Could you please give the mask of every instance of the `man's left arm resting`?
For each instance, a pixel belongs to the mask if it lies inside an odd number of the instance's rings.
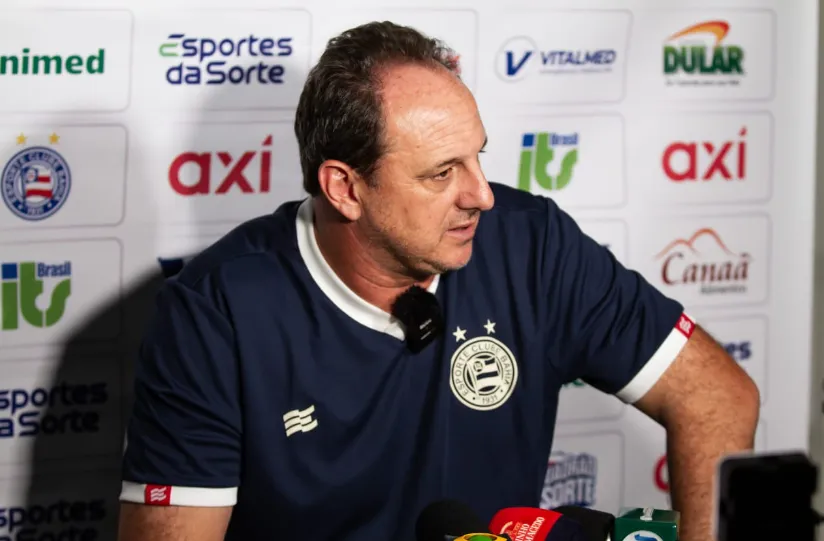
[[[707,332],[698,325],[678,356],[651,389],[633,405],[666,428],[669,478],[673,508],[681,513],[680,541],[712,541],[713,497],[716,469],[719,459],[727,453],[752,449],[759,415],[760,398],[757,387],[747,374]]]

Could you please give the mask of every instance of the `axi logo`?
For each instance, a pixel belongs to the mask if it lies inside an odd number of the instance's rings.
[[[597,457],[587,453],[577,453],[553,452],[549,458],[542,495],[541,508],[552,509],[564,505],[593,506],[596,502]]]
[[[65,55],[55,54],[33,54],[30,48],[24,47],[19,54],[11,55],[0,55],[0,76],[4,75],[25,76],[52,75],[57,76],[62,75],[103,74],[105,70],[105,49],[98,49],[96,53],[86,56],[78,54]]]
[[[736,77],[744,75],[743,63],[744,59],[744,51],[739,45],[721,45],[729,30],[729,24],[725,21],[707,21],[684,28],[669,37],[663,49],[663,69],[665,75],[670,76],[685,74],[689,76],[734,76],[733,78],[725,77],[723,84],[739,84]],[[686,84],[697,84],[693,81]]]
[[[271,176],[271,154],[272,136],[268,135],[261,144],[262,149],[257,151],[253,150],[244,152],[236,159],[227,151],[197,153],[192,151],[185,152],[177,156],[170,165],[168,176],[172,188],[179,194],[184,196],[228,193],[234,187],[242,193],[266,193],[270,192]],[[252,184],[246,176],[247,170],[256,158],[258,162],[256,185]],[[188,166],[194,168],[194,182],[184,182],[183,171]],[[217,181],[213,181],[218,166],[214,162],[215,156],[223,167],[228,169]]]
[[[166,81],[173,85],[199,85],[203,84],[216,85],[227,83],[235,85],[268,84],[283,84],[286,70],[282,62],[272,59],[292,56],[292,37],[260,37],[252,35],[236,38],[228,37],[220,39],[205,37],[187,36],[183,33],[173,33],[168,36],[168,41],[161,44],[159,50],[160,57],[177,60],[166,72]]]
[[[734,253],[725,244],[717,232],[710,228],[701,228],[687,239],[676,239],[654,257],[662,261],[661,278],[665,285],[697,288],[701,294],[745,293],[747,289],[748,271],[752,257],[747,253]]]
[[[74,501],[65,499],[60,499],[51,503],[28,505],[24,507],[0,507],[0,541],[46,540],[63,541],[96,541],[102,538],[100,524],[107,516],[106,503],[102,499]]]
[[[677,182],[689,181],[734,180],[742,181],[746,179],[747,143],[746,144],[747,127],[742,127],[738,133],[738,139],[733,141],[712,142],[708,141],[676,141],[667,146],[662,156],[662,165],[664,172],[670,180]]]
[[[533,180],[544,190],[560,190],[566,187],[572,179],[574,168],[578,159],[578,150],[579,136],[577,132],[566,134],[561,134],[549,132],[523,134],[522,139],[518,178],[518,186],[520,190],[529,191]],[[559,160],[558,173],[553,176],[548,170],[555,158],[555,152],[565,150],[563,157]]]
[[[4,331],[17,330],[20,326],[20,316],[32,327],[41,328],[53,326],[63,317],[71,291],[71,278],[72,270],[70,261],[54,264],[31,261],[16,263],[0,263],[0,330]],[[44,291],[44,283],[47,281],[52,284],[50,297],[47,304],[41,302],[40,306],[47,306],[45,310],[38,307],[37,299]]]
[[[0,175],[0,195],[11,212],[20,218],[29,221],[37,221],[45,219],[57,213],[67,200],[71,187],[71,175],[68,161],[53,147],[59,143],[60,136],[53,132],[49,137],[49,146],[28,146],[17,152],[6,163]],[[16,145],[26,145],[28,137],[22,133],[16,137]]]
[[[28,388],[0,389],[0,438],[25,437],[33,437],[39,434],[58,435],[73,433],[96,433],[100,431],[100,409],[109,399],[106,382],[98,382],[87,384],[69,384],[65,382],[51,389],[39,388]]]

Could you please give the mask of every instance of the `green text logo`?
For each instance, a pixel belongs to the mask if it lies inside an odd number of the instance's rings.
[[[729,24],[724,21],[708,21],[691,26],[680,31],[671,36],[668,41],[690,36],[710,36],[714,38],[714,45],[710,47],[706,44],[695,44],[676,46],[669,44],[664,46],[663,55],[663,67],[665,75],[674,75],[682,73],[692,75],[743,75],[744,50],[740,47],[733,45],[720,45],[729,30]]]
[[[87,56],[76,54],[69,55],[49,54],[33,54],[29,48],[23,48],[20,54],[14,55],[0,55],[0,75],[66,75],[103,74],[105,70],[105,49],[100,49],[95,53]]]
[[[67,261],[60,264],[50,264],[29,261],[18,263],[0,263],[0,330],[17,330],[21,325],[20,317],[31,326],[39,328],[50,327],[59,321],[65,312],[67,300],[71,292],[71,263]],[[45,310],[39,308],[37,300],[44,292],[44,283],[47,279],[52,285],[48,303],[39,302],[40,306],[46,306]]]
[[[545,190],[560,190],[564,188],[570,183],[577,160],[578,133],[564,134],[542,132],[540,133],[527,133],[523,135],[519,169],[518,184],[519,189],[529,192],[533,181]],[[551,164],[559,172],[554,175],[549,172]],[[560,155],[559,160],[555,161],[557,151]]]

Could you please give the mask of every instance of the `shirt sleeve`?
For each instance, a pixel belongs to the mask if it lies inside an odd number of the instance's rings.
[[[171,278],[166,282],[157,297],[156,313],[142,342],[135,369],[134,402],[127,428],[123,461],[121,501],[157,505],[208,506],[233,506],[236,502],[241,456],[241,426],[238,373],[234,352],[234,337],[230,323],[207,297]]]
[[[633,403],[644,396],[676,358],[692,333],[695,323],[684,311],[683,306],[654,287],[640,274],[623,266],[608,249],[583,233],[575,221],[554,202],[548,199],[549,210],[545,268],[549,286],[549,298],[554,331],[552,335],[558,337],[556,367],[569,382],[579,379],[608,394],[613,394],[626,403]]]

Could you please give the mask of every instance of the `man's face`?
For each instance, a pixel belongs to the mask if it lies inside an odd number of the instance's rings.
[[[374,179],[374,186],[361,193],[365,233],[384,246],[397,262],[410,271],[423,274],[440,273],[461,268],[469,261],[472,251],[472,242],[481,211],[491,209],[495,201],[477,158],[486,143],[486,134],[471,93],[462,83],[449,74],[418,66],[393,67],[384,75],[382,97],[387,151],[379,163]]]

